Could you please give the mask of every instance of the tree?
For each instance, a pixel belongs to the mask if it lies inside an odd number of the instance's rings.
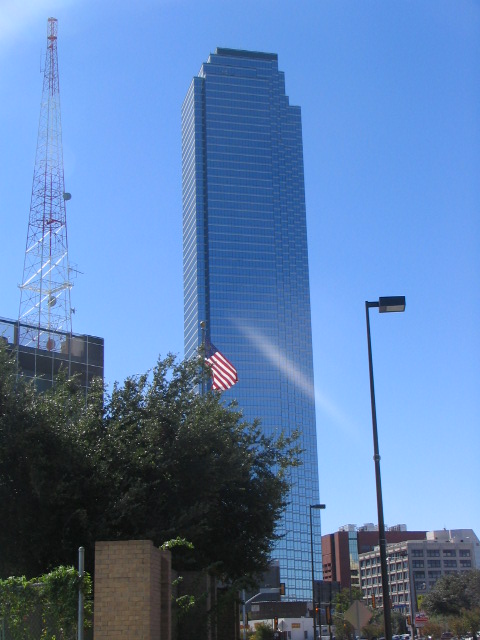
[[[349,588],[343,588],[340,592],[336,594],[335,601],[335,613],[343,613],[347,611],[353,602],[353,601],[357,600],[362,601],[363,597],[362,591],[357,587],[353,587]]]
[[[373,609],[372,614],[372,618],[368,624],[362,629],[362,634],[368,638],[375,638],[384,636],[385,623],[384,618],[383,608]],[[392,631],[396,636],[408,632],[405,618],[402,613],[392,610],[391,615]]]
[[[334,610],[333,618],[336,630],[336,637],[342,640],[349,637],[355,631],[352,624],[346,620],[345,621],[344,615],[351,605],[354,600],[362,600],[363,597],[360,589],[356,587],[342,589],[335,597]]]
[[[70,426],[85,407],[75,383],[62,378],[54,392],[41,396],[21,378],[17,380],[16,365],[10,354],[0,346],[0,520],[3,524],[0,528],[0,570],[2,576],[26,574],[32,576],[61,564],[69,564],[76,556],[76,551],[88,532],[86,524],[86,503],[93,512],[94,496],[99,491],[90,492],[96,480],[90,460],[76,444]]]
[[[444,576],[438,580],[432,590],[423,598],[422,605],[432,618],[424,630],[438,638],[438,631],[449,630],[459,637],[469,634],[475,634],[480,626],[480,569]]]
[[[480,607],[480,570],[474,570],[465,572],[447,575],[444,576],[438,580],[432,590],[423,597],[422,605],[427,612],[432,615],[460,615],[463,610],[470,611]]]
[[[434,619],[430,619],[421,629],[422,636],[428,638],[429,636],[436,640],[440,640],[442,632],[448,628],[447,624],[444,620]]]
[[[273,640],[274,636],[274,631],[272,627],[266,623],[262,622],[256,625],[256,629],[255,633],[253,637],[254,640]]]
[[[209,568],[230,581],[265,569],[276,537],[275,527],[288,495],[287,469],[299,463],[296,436],[264,436],[258,423],[248,424],[235,406],[224,407],[220,393],[197,394],[202,371],[198,361],[177,363],[173,355],[159,360],[152,373],[128,378],[109,395],[99,383],[92,388],[87,404],[76,382],[61,376],[53,388],[41,395],[33,387],[16,378],[15,365],[0,346],[0,549],[0,576],[15,573],[33,575],[59,564],[71,563],[80,545],[85,546],[91,564],[95,540],[149,538],[157,545],[179,536],[193,543],[194,551],[182,546],[173,550],[175,568]]]

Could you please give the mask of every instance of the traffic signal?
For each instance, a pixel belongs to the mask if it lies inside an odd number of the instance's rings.
[[[278,630],[278,617],[275,617],[274,620],[274,630]]]
[[[372,608],[375,609],[376,607],[376,603],[375,594],[372,594]]]

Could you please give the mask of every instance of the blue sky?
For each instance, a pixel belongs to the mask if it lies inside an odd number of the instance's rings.
[[[321,501],[328,505],[322,516],[322,530],[328,533],[347,523],[360,524],[377,521],[364,302],[385,295],[406,295],[405,314],[371,315],[371,323],[385,519],[389,526],[404,522],[411,529],[474,528],[480,537],[480,401],[479,278],[480,256],[480,2],[476,0],[282,0],[204,0],[114,0],[0,0],[0,115],[1,317],[17,317],[28,219],[42,85],[40,64],[44,57],[48,16],[57,17],[66,191],[73,193],[67,209],[70,259],[80,272],[72,292],[74,332],[104,336],[107,383],[151,369],[158,356],[173,352],[183,356],[181,153],[180,107],[192,77],[217,46],[277,52],[291,103],[302,107],[310,262]]]

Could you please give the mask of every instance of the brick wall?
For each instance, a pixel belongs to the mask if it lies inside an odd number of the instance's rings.
[[[95,546],[94,640],[171,640],[171,616],[170,612],[171,584],[170,553],[154,547],[152,542],[147,540],[135,540],[116,542],[97,542]]]

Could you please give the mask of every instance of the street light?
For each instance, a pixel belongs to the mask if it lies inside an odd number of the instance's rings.
[[[369,308],[378,308],[380,313],[393,312],[403,312],[405,309],[405,296],[396,296],[394,297],[380,297],[377,302],[365,302],[367,331],[369,366],[372,420],[376,485],[378,520],[381,569],[383,604],[385,635],[385,640],[392,640],[392,631],[387,563],[385,526],[384,520],[380,468],[380,460],[378,440],[373,372],[371,341],[370,333]]]
[[[315,504],[310,506],[310,524],[311,558],[312,584],[312,602],[313,624],[314,640],[316,640],[316,619],[315,596],[315,590],[314,567],[313,540],[312,512],[312,509],[325,509],[327,505],[323,504]]]

